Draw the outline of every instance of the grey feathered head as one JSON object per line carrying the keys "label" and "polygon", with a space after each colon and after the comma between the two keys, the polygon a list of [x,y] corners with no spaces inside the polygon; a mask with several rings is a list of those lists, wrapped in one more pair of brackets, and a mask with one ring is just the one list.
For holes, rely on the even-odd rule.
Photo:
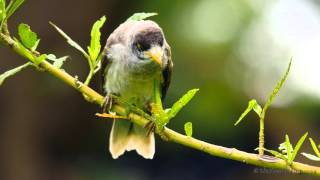
{"label": "grey feathered head", "polygon": [[123,61],[120,63],[125,63],[125,64],[134,68],[139,68],[149,66],[147,69],[161,68],[162,69],[166,67],[168,62],[168,59],[170,55],[170,49],[166,41],[162,30],[155,22],[148,20],[144,20],[140,21],[128,21],[120,25],[108,38],[105,52],[107,53],[108,59],[112,59],[114,61]]}

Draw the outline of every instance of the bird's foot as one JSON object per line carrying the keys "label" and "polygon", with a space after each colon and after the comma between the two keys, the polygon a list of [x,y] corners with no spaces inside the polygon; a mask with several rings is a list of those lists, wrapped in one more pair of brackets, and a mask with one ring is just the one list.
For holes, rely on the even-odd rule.
{"label": "bird's foot", "polygon": [[156,128],[156,124],[152,121],[150,121],[146,123],[144,127],[145,128],[147,129],[147,136],[149,136],[151,132],[154,132]]}
{"label": "bird's foot", "polygon": [[102,107],[103,113],[107,112],[111,112],[111,109],[113,104],[113,100],[111,95],[106,95],[104,99],[104,102]]}
{"label": "bird's foot", "polygon": [[102,107],[102,113],[96,113],[96,116],[104,118],[122,119],[126,119],[127,116],[126,115],[124,116],[120,116],[116,114],[117,113],[111,111],[113,103],[114,103],[113,100],[112,95],[106,95],[104,99],[104,103]]}
{"label": "bird's foot", "polygon": [[150,121],[143,127],[147,129],[147,136],[149,136],[152,132],[156,132],[162,139],[167,141],[169,140],[168,136],[164,133],[164,128],[166,127],[159,125],[157,125],[155,121]]}
{"label": "bird's foot", "polygon": [[145,107],[150,111],[152,115],[151,119],[145,126],[148,130],[148,134],[150,134],[152,132],[156,132],[161,138],[165,140],[169,140],[168,136],[164,133],[165,126],[167,123],[167,116],[163,109],[161,104],[152,103],[148,103]]}

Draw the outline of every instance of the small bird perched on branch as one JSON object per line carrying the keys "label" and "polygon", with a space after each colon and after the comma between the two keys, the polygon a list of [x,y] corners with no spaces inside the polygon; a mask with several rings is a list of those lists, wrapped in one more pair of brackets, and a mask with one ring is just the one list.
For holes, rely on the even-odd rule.
{"label": "small bird perched on branch", "polygon": [[[162,101],[166,94],[171,78],[173,64],[171,58],[171,50],[165,39],[162,29],[155,22],[148,20],[141,20],[137,21],[129,20],[119,26],[109,37],[104,50],[105,56],[102,66],[102,73],[103,77],[102,82],[104,92],[107,98],[112,94],[120,97],[135,106],[145,111],[150,112],[150,104],[155,102],[154,92],[155,88],[159,87]],[[148,133],[148,129],[138,126],[127,120],[118,119],[113,121],[112,129],[110,134],[109,149],[113,158],[116,159],[126,151],[136,150],[137,153],[147,159],[152,159],[155,152],[155,147],[154,132]]]}

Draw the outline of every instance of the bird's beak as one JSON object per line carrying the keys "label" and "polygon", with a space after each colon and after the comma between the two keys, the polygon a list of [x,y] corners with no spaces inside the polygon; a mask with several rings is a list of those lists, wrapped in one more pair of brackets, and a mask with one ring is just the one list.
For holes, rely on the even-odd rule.
{"label": "bird's beak", "polygon": [[144,53],[148,56],[149,56],[150,59],[161,66],[159,67],[162,67],[162,57],[163,51],[161,47],[153,47],[148,51]]}

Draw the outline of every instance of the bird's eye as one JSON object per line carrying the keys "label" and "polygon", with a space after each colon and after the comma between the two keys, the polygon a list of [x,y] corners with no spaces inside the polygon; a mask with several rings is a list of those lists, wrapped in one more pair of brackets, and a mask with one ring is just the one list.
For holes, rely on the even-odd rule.
{"label": "bird's eye", "polygon": [[142,52],[148,50],[150,47],[151,46],[147,44],[142,42],[143,43],[140,42],[136,42],[135,45],[138,51]]}
{"label": "bird's eye", "polygon": [[136,46],[139,51],[142,51],[142,47],[140,43],[136,43]]}

